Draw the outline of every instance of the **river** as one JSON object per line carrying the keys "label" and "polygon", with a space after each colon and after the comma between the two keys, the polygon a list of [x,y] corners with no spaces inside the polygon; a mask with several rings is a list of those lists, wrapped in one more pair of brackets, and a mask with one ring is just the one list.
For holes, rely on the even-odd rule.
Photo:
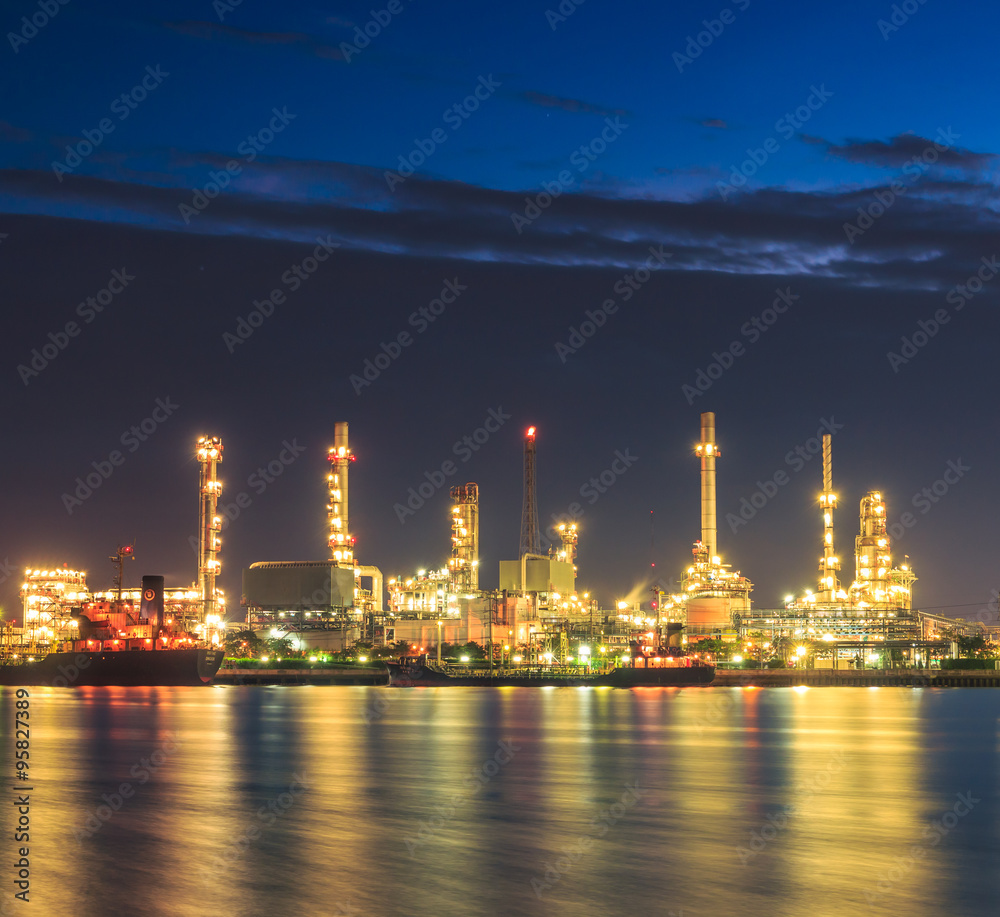
{"label": "river", "polygon": [[[749,688],[654,689],[546,688],[216,687],[139,689],[30,689],[30,780],[15,780],[14,688],[1,689],[3,763],[11,774],[4,802],[1,914],[160,917],[327,915],[470,917],[505,915],[588,917],[599,915],[759,915],[796,917],[866,913],[918,917],[994,915],[1000,912],[1000,691],[987,689]],[[14,898],[22,845],[28,852],[29,907]],[[29,840],[16,843],[14,833],[26,808]]]}

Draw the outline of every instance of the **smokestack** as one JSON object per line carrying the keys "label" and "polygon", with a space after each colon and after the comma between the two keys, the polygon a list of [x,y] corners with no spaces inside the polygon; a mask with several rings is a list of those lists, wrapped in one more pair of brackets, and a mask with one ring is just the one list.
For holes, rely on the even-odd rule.
{"label": "smokestack", "polygon": [[202,596],[204,622],[208,623],[208,618],[216,613],[216,579],[222,570],[218,557],[221,542],[218,534],[221,530],[222,520],[216,513],[222,485],[218,480],[218,465],[223,459],[223,445],[219,437],[200,437],[196,445],[196,453],[200,467],[199,568],[199,580]]}
{"label": "smokestack", "polygon": [[701,541],[707,552],[709,564],[717,553],[716,464],[716,458],[720,454],[715,442],[715,414],[711,412],[701,413],[701,441],[696,448],[696,453],[701,457]]}
{"label": "smokestack", "polygon": [[532,426],[527,430],[524,442],[524,485],[519,552],[519,556],[532,555],[540,555],[541,545],[537,505],[535,461],[536,451],[536,427]]}
{"label": "smokestack", "polygon": [[156,649],[156,641],[164,625],[164,576],[143,576],[141,580],[141,592],[140,617],[149,621],[153,626],[153,645]]}
{"label": "smokestack", "polygon": [[335,424],[334,445],[329,451],[328,458],[331,464],[331,471],[328,475],[328,516],[330,529],[328,539],[328,544],[331,560],[341,567],[354,567],[354,540],[349,531],[349,479],[348,468],[354,457],[349,448],[348,423],[339,422]]}

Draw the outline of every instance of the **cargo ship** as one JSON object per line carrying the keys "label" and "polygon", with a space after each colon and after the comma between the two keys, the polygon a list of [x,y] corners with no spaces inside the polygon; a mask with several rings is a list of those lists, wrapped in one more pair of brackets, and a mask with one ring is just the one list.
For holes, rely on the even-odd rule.
{"label": "cargo ship", "polygon": [[715,677],[715,666],[684,656],[667,656],[659,658],[641,658],[600,671],[580,671],[579,667],[543,665],[521,665],[495,668],[433,663],[424,655],[400,656],[396,661],[384,662],[389,672],[389,685],[398,687],[441,686],[509,686],[532,687],[561,686],[604,686],[626,688],[649,686],[666,687],[709,686]]}
{"label": "cargo ship", "polygon": [[60,642],[53,651],[34,655],[22,648],[12,647],[0,663],[0,685],[70,687],[99,686],[163,686],[211,684],[223,662],[224,650],[206,645],[196,636],[173,628],[164,615],[164,577],[143,575],[138,613],[130,603],[119,601],[89,603],[72,612],[76,638]]}

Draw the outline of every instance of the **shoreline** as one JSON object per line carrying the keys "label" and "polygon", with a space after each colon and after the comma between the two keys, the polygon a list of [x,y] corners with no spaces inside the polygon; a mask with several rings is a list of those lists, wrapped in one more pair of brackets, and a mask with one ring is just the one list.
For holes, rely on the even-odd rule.
{"label": "shoreline", "polygon": [[[1000,670],[841,670],[809,669],[800,671],[778,670],[718,670],[712,683],[703,687],[755,687],[760,688],[799,687],[1000,687]],[[212,683],[218,685],[255,685],[259,686],[292,685],[330,686],[335,685],[388,686],[388,671],[380,667],[360,668],[294,669],[221,669]]]}

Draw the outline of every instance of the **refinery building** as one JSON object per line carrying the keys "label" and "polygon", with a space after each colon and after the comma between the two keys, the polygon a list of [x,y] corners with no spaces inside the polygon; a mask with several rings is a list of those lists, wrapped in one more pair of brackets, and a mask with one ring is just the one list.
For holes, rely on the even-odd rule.
{"label": "refinery building", "polygon": [[[228,622],[229,630],[249,627],[268,636],[291,638],[294,648],[339,651],[361,642],[384,646],[403,642],[419,649],[476,642],[507,662],[597,662],[627,655],[638,641],[657,647],[685,645],[694,652],[704,640],[729,644],[733,658],[783,644],[790,654],[808,652],[810,666],[924,664],[946,652],[942,631],[985,632],[983,626],[919,612],[912,606],[915,575],[908,558],[894,563],[885,502],[880,491],[870,491],[860,499],[852,581],[843,580],[834,524],[839,502],[833,483],[831,436],[822,437],[822,478],[817,500],[818,574],[815,587],[773,609],[753,606],[751,580],[723,559],[717,531],[716,478],[719,455],[714,414],[704,412],[694,453],[700,464],[700,536],[681,575],[679,592],[669,593],[650,583],[650,602],[620,601],[606,609],[577,585],[578,526],[558,525],[558,544],[542,550],[536,488],[537,429],[530,426],[524,437],[521,531],[516,556],[498,562],[499,588],[486,590],[480,584],[480,491],[474,481],[451,488],[447,518],[441,521],[441,566],[384,578],[379,567],[360,563],[350,525],[349,483],[354,461],[347,423],[336,423],[325,482],[327,531],[325,560],[261,560],[243,571],[241,603],[248,623]],[[22,587],[23,627],[6,622],[0,630],[0,653],[40,652],[74,637],[75,615],[88,604],[125,600],[139,607],[140,592],[122,588],[122,570],[132,548],[118,549],[116,591],[91,593],[83,571],[40,565],[26,569]],[[226,599],[219,587],[222,520],[217,510],[222,487],[217,474],[224,447],[217,437],[201,437],[195,451],[200,468],[197,579],[191,586],[166,588],[166,613],[186,630],[220,644],[227,627]]]}

